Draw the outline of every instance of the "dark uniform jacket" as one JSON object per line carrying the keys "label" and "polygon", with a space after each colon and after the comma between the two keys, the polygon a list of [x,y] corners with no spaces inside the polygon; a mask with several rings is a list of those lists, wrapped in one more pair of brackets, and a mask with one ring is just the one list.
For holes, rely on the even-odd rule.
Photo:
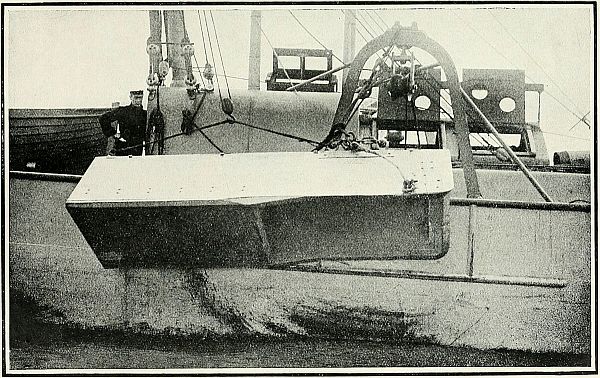
{"label": "dark uniform jacket", "polygon": [[[103,132],[105,136],[110,137],[115,135],[117,129],[111,124],[116,120],[119,124],[120,137],[126,140],[124,142],[115,139],[115,155],[142,155],[142,149],[141,145],[144,140],[146,129],[147,111],[140,107],[130,105],[120,107],[110,111],[100,116],[99,121]],[[124,150],[122,149],[139,145],[139,147]]]}

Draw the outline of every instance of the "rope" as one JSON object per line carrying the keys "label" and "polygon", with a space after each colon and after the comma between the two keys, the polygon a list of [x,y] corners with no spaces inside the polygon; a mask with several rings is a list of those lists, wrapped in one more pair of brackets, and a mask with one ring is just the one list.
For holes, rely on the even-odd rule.
{"label": "rope", "polygon": [[[189,135],[190,134],[184,132],[180,132],[180,133],[173,134],[162,138],[160,139],[156,139],[148,144],[154,144],[168,140],[172,139],[173,138],[185,135]],[[205,130],[222,124],[229,123],[226,119],[225,121],[222,121],[211,124],[201,127],[196,127],[196,130],[201,129],[201,130]],[[115,152],[122,152],[132,150],[140,147],[144,145],[142,144],[132,146],[128,147],[119,149],[115,149]]]}
{"label": "rope", "polygon": [[[224,153],[203,131],[210,128],[225,124],[237,124],[284,137],[296,140],[300,142],[305,142],[314,146],[319,145],[319,142],[287,133],[277,131],[261,127],[233,119],[228,119],[217,122],[204,126],[200,127],[194,124],[194,131],[200,132],[220,153]],[[167,140],[184,135],[188,135],[191,133],[182,132],[174,134],[155,140],[150,143],[152,145],[163,142]],[[142,144],[132,146],[115,150],[115,152],[122,152],[132,150],[144,146]]]}
{"label": "rope", "polygon": [[394,167],[399,173],[402,178],[403,181],[407,179],[406,178],[399,166],[395,164],[392,160],[389,159],[385,156],[380,154],[375,150],[366,149],[365,152],[373,154],[383,159]]}
{"label": "rope", "polygon": [[290,134],[264,128],[246,123],[241,121],[235,120],[234,119],[233,123],[239,124],[250,128],[259,130],[277,135],[289,138],[294,139],[300,142],[304,142],[308,143],[312,145],[317,145],[320,143],[319,142],[308,139]]}
{"label": "rope", "polygon": [[[371,33],[367,27],[352,13],[350,12],[349,14],[364,28],[366,32],[370,35],[371,39],[375,39],[375,35]],[[366,43],[370,42],[368,41],[360,31],[360,29],[356,28],[356,30]],[[378,57],[378,58],[382,59],[378,52],[376,52],[376,54]],[[392,62],[392,64],[393,66],[394,62]],[[375,31],[374,29],[373,27],[373,31]]]}
{"label": "rope", "polygon": [[202,91],[202,96],[199,101],[195,109],[193,114],[187,109],[182,110],[182,115],[183,119],[182,120],[181,131],[189,134],[196,125],[195,123],[195,119],[206,97],[207,93],[206,91]]}
{"label": "rope", "polygon": [[[149,118],[146,133],[146,139],[150,139],[154,134],[159,136],[158,150],[158,154],[162,155],[164,151],[164,141],[160,140],[164,137],[165,126],[164,117],[160,109],[159,95],[160,91],[160,85],[156,89],[156,106],[151,113]],[[154,151],[155,143],[151,143],[151,153],[155,152]],[[144,143],[141,144],[145,149]]]}
{"label": "rope", "polygon": [[291,10],[287,10],[290,14],[305,31],[320,45],[325,49],[331,51],[333,57],[337,59],[338,61],[344,65],[346,64],[338,57],[334,54],[332,50],[328,49],[324,44],[320,42],[320,40],[315,37],[300,21],[293,13]]}
{"label": "rope", "polygon": [[194,124],[194,127],[206,140],[222,154],[224,154],[224,151],[215,144],[201,128]]}
{"label": "rope", "polygon": [[587,141],[589,142],[590,140],[586,138],[582,138],[573,136],[571,135],[567,135],[556,133],[545,131],[541,131],[542,133],[547,134],[559,136],[575,139]]}
{"label": "rope", "polygon": [[355,105],[350,115],[346,121],[344,125],[344,128],[347,127],[347,126],[350,121],[354,116],[356,112],[360,107],[366,98],[365,96],[365,98],[361,98],[358,103],[358,104]]}

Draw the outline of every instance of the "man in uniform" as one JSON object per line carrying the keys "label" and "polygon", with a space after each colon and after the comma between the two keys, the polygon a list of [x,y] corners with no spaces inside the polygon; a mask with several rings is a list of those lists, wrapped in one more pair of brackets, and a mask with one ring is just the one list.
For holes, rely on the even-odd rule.
{"label": "man in uniform", "polygon": [[[122,106],[114,109],[100,116],[99,120],[104,136],[115,138],[114,150],[114,154],[118,156],[137,155],[142,155],[142,146],[145,136],[146,131],[147,111],[143,109],[142,101],[143,99],[143,90],[130,91],[130,96],[131,104],[127,106]],[[117,127],[113,126],[114,121]]]}

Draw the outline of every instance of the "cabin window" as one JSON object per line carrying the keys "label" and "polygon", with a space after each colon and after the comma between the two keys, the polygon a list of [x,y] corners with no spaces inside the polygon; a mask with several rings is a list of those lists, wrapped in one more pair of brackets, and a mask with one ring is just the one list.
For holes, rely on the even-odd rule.
{"label": "cabin window", "polygon": [[419,148],[424,149],[438,149],[442,148],[442,144],[439,135],[438,131],[427,131],[405,130],[378,130],[378,139],[384,139],[388,141],[390,148],[404,148],[415,149]]}
{"label": "cabin window", "polygon": [[485,89],[473,89],[471,92],[472,97],[477,98],[475,99],[481,100],[485,99],[488,95],[488,91]]}
{"label": "cabin window", "polygon": [[320,57],[313,57],[307,56],[305,59],[305,69],[308,70],[314,70],[327,71],[328,69],[328,62],[326,58]]}
{"label": "cabin window", "polygon": [[295,56],[279,56],[277,60],[278,62],[278,68],[281,69],[289,70],[294,69],[298,69],[300,66],[300,58]]}
{"label": "cabin window", "polygon": [[[470,133],[470,143],[474,153],[477,154],[482,154],[491,153],[491,150],[502,147],[502,146],[496,137],[490,133],[478,132],[480,133]],[[527,155],[531,154],[530,142],[527,131],[523,130],[522,132],[516,133],[500,133],[500,136],[505,143],[518,155]]]}
{"label": "cabin window", "polygon": [[431,106],[432,102],[431,102],[430,98],[424,95],[422,95],[416,98],[414,103],[418,110],[428,110]]}
{"label": "cabin window", "polygon": [[515,110],[516,106],[515,100],[509,97],[505,97],[499,102],[499,106],[502,111],[506,113],[509,113]]}

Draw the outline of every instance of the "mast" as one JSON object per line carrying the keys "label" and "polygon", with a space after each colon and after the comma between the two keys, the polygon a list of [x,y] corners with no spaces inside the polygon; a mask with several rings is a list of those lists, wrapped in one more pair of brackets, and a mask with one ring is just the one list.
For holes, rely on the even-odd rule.
{"label": "mast", "polygon": [[253,10],[251,13],[250,47],[249,54],[249,59],[248,90],[260,90],[260,73],[261,51],[261,37],[260,33],[262,16],[260,10]]}
{"label": "mast", "polygon": [[185,86],[186,70],[181,44],[186,36],[184,20],[184,14],[182,10],[172,10],[168,11],[164,11],[165,32],[167,45],[167,60],[172,71],[172,78],[171,87],[181,87]]}
{"label": "mast", "polygon": [[[356,25],[356,11],[348,9],[344,11],[345,16],[344,25],[344,35],[343,56],[343,60],[346,64],[351,63],[355,56]],[[348,73],[348,69],[344,69],[343,73],[342,86],[344,85]]]}

